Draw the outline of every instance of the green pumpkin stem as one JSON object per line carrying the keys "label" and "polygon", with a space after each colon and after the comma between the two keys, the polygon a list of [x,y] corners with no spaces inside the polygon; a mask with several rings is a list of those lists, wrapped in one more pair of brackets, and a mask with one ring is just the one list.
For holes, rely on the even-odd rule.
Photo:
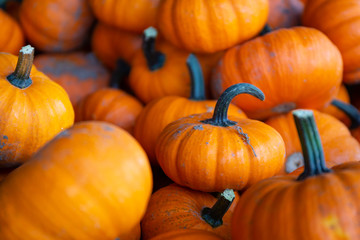
{"label": "green pumpkin stem", "polygon": [[266,35],[268,33],[272,32],[273,29],[266,23],[264,27],[259,34],[261,36]]}
{"label": "green pumpkin stem", "polygon": [[222,217],[223,219],[223,217],[226,213],[234,200],[235,196],[234,191],[231,189],[226,189],[220,196],[217,201],[213,206],[212,208],[207,207],[203,208],[202,212],[201,213],[202,219],[208,223],[208,224],[214,228],[221,226],[223,223]]}
{"label": "green pumpkin stem", "polygon": [[148,68],[152,71],[162,68],[165,62],[165,56],[162,52],[156,51],[155,44],[156,46],[157,31],[154,27],[150,27],[146,29],[145,28],[143,35],[142,49],[147,62]]}
{"label": "green pumpkin stem", "polygon": [[190,54],[188,58],[187,59],[187,66],[189,70],[191,77],[191,94],[190,99],[193,100],[201,101],[206,99],[205,94],[204,80],[201,66],[197,58],[194,54]]}
{"label": "green pumpkin stem", "polygon": [[24,89],[28,87],[32,84],[32,81],[30,77],[30,73],[32,68],[34,56],[34,48],[29,45],[22,47],[19,53],[18,59],[15,71],[9,75],[7,77],[8,80],[12,85],[21,89]]}
{"label": "green pumpkin stem", "polygon": [[222,127],[232,126],[237,123],[229,120],[227,114],[229,106],[234,97],[240,94],[245,94],[243,93],[249,94],[263,101],[265,97],[262,91],[258,88],[251,84],[245,83],[240,83],[233,85],[225,90],[219,98],[216,104],[212,119],[207,119],[202,121],[203,123],[210,124],[216,126],[224,126]]}
{"label": "green pumpkin stem", "polygon": [[350,104],[348,104],[338,100],[334,100],[330,103],[345,113],[350,119],[351,120],[351,124],[350,129],[354,129],[360,126],[360,113],[358,109],[352,105]]}
{"label": "green pumpkin stem", "polygon": [[303,110],[301,109],[293,111],[293,115],[295,123],[300,140],[302,148],[304,160],[304,172],[299,176],[297,180],[300,181],[305,179],[309,177],[331,172],[326,166],[323,150],[320,137],[318,131],[315,121],[313,112],[310,110]]}
{"label": "green pumpkin stem", "polygon": [[118,59],[116,63],[116,66],[113,72],[112,73],[110,80],[110,84],[109,84],[111,88],[120,89],[124,89],[126,84],[124,80],[129,74],[130,72],[130,66],[128,63],[121,59]]}

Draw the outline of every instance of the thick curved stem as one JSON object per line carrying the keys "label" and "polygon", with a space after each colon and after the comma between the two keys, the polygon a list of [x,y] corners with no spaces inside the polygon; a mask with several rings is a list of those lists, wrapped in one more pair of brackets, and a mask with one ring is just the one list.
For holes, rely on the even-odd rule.
{"label": "thick curved stem", "polygon": [[217,201],[213,206],[214,207],[210,208],[206,207],[202,210],[201,215],[204,221],[205,221],[214,228],[221,226],[223,223],[222,217],[225,215],[232,203],[235,197],[234,191],[231,189],[226,189],[220,196]]}
{"label": "thick curved stem", "polygon": [[116,63],[116,66],[111,76],[110,81],[110,87],[113,88],[119,89],[123,89],[125,88],[124,86],[126,85],[124,79],[129,75],[130,71],[130,66],[128,63],[121,59],[118,59]]}
{"label": "thick curved stem", "polygon": [[164,66],[166,56],[164,54],[156,50],[155,46],[156,42],[157,35],[157,31],[154,27],[150,27],[146,29],[145,29],[143,34],[143,38],[142,49],[147,62],[148,67],[150,71],[154,71]]}
{"label": "thick curved stem", "polygon": [[261,36],[266,35],[268,33],[272,32],[273,29],[266,23],[264,27],[259,34]]}
{"label": "thick curved stem", "polygon": [[354,129],[360,126],[360,113],[358,109],[352,105],[343,102],[335,99],[335,100],[332,101],[331,104],[336,107],[342,111],[350,118],[351,122],[351,124],[350,129]]}
{"label": "thick curved stem", "polygon": [[191,92],[190,99],[194,100],[201,101],[206,99],[205,95],[205,91],[204,80],[201,66],[198,60],[194,54],[190,54],[188,58],[187,59],[187,66],[189,70],[191,77]]}
{"label": "thick curved stem", "polygon": [[226,89],[219,98],[216,104],[213,116],[211,119],[207,119],[201,122],[208,124],[216,126],[231,126],[237,124],[234,122],[229,120],[227,114],[229,106],[234,97],[240,94],[245,94],[243,93],[249,94],[263,101],[265,97],[262,91],[258,88],[253,85],[246,83],[238,83]]}
{"label": "thick curved stem", "polygon": [[19,53],[18,60],[15,71],[7,77],[8,80],[12,85],[21,89],[24,89],[28,87],[32,84],[32,81],[30,77],[30,73],[32,68],[34,56],[34,48],[29,45],[23,47],[22,48]]}
{"label": "thick curved stem", "polygon": [[301,181],[309,177],[331,172],[326,166],[323,150],[320,137],[318,131],[315,121],[313,113],[311,110],[293,110],[293,115],[300,140],[302,148],[304,160],[304,172],[299,176],[297,180]]}

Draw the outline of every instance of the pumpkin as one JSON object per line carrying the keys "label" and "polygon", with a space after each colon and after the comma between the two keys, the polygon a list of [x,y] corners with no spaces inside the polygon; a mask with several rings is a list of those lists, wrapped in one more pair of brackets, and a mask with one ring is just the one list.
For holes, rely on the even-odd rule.
{"label": "pumpkin", "polygon": [[103,67],[93,53],[77,52],[72,53],[59,54],[41,54],[36,56],[34,63],[37,68],[63,87],[68,94],[73,105],[74,106],[85,96],[101,88],[106,87],[109,83],[110,75],[104,66]]}
{"label": "pumpkin", "polygon": [[131,31],[136,33],[140,33],[148,27],[155,26],[156,22],[156,18],[157,10],[160,0],[138,0],[134,1],[122,0],[105,0],[101,1],[95,0],[90,0],[89,2],[95,15],[100,21],[123,30]]}
{"label": "pumpkin", "polygon": [[50,52],[60,52],[73,50],[81,47],[87,38],[89,31],[94,19],[89,5],[87,0],[23,0],[19,13],[20,19],[26,38],[39,50]]}
{"label": "pumpkin", "polygon": [[150,239],[151,240],[181,240],[185,239],[190,240],[221,240],[223,239],[214,234],[210,232],[201,230],[189,229],[180,229],[173,231],[164,233],[155,237]]}
{"label": "pumpkin", "polygon": [[128,233],[139,223],[145,212],[147,204],[151,194],[152,182],[151,169],[145,153],[135,139],[125,131],[109,123],[90,121],[76,124],[71,128],[62,132],[55,138],[47,144],[27,162],[8,175],[0,185],[0,203],[2,207],[0,214],[0,239],[60,239],[96,239],[113,240],[117,237]]}
{"label": "pumpkin", "polygon": [[279,28],[283,28],[301,25],[301,15],[303,11],[304,5],[301,1],[302,0],[269,0],[269,13],[268,22],[267,22],[270,26],[270,27],[275,29]]}
{"label": "pumpkin", "polygon": [[[212,112],[216,104],[215,100],[205,100],[204,81],[200,65],[195,56],[191,54],[188,58],[187,62],[191,78],[191,94],[189,99],[184,97],[174,96],[167,96],[156,99],[147,104],[140,114],[135,123],[134,134],[135,137],[143,147],[147,153],[151,163],[157,165],[155,150],[157,139],[163,129],[170,123],[178,119],[192,114],[208,112]],[[229,107],[229,114],[242,118],[246,118],[246,115],[239,109],[235,106],[231,104]]]}
{"label": "pumpkin", "polygon": [[19,21],[19,12],[22,0],[9,0],[5,1],[3,8],[6,12],[18,21]]}
{"label": "pumpkin", "polygon": [[249,39],[258,34],[264,26],[268,16],[268,0],[246,0],[240,1],[218,0],[209,1],[207,0],[195,0],[191,1],[183,0],[168,0],[161,2],[158,13],[158,27],[164,38],[176,46],[183,49],[193,52],[211,53],[226,49]]}
{"label": "pumpkin", "polygon": [[197,114],[182,118],[167,125],[158,138],[156,148],[156,157],[165,174],[177,184],[197,190],[209,192],[220,191],[227,189],[241,190],[248,187],[258,181],[275,175],[281,168],[284,163],[285,151],[285,146],[280,134],[271,127],[262,122],[233,116],[227,117],[227,111],[231,101],[237,94],[247,93],[264,101],[264,94],[253,85],[242,83],[229,88],[219,97],[213,114],[209,113]]}
{"label": "pumpkin", "polygon": [[131,231],[121,235],[117,238],[114,240],[140,240],[141,238],[141,232],[140,223],[136,225]]}
{"label": "pumpkin", "polygon": [[360,83],[360,43],[359,45],[360,37],[360,33],[358,30],[360,26],[359,14],[360,10],[360,2],[357,0],[314,0],[310,1],[307,1],[302,18],[303,25],[318,29],[327,35],[330,40],[336,45],[341,52],[344,64],[344,70],[343,81],[348,84]]}
{"label": "pumpkin", "polygon": [[121,59],[127,62],[127,63],[131,63],[132,59],[137,51],[137,50],[141,48],[141,43],[142,41],[141,34],[137,34],[122,30],[116,28],[100,22],[95,25],[95,27],[92,35],[92,39],[91,43],[92,49],[96,55],[105,65],[111,69],[115,69],[117,60]]}
{"label": "pumpkin", "polygon": [[2,93],[0,96],[0,142],[1,149],[0,154],[0,168],[14,166],[18,165],[24,162],[34,153],[48,141],[64,129],[70,127],[74,121],[74,111],[68,96],[65,91],[61,86],[50,80],[47,76],[40,72],[33,66],[34,48],[28,45],[20,50],[19,57],[4,53],[0,53],[0,88]]}
{"label": "pumpkin", "polygon": [[279,114],[288,112],[296,108],[304,108],[319,109],[325,106],[335,97],[341,84],[342,70],[342,59],[339,51],[327,37],[318,30],[304,27],[295,27],[288,29],[280,29],[254,39],[228,50],[220,61],[212,79],[211,86],[216,97],[225,89],[236,83],[248,83],[253,84],[263,90],[267,98],[264,102],[242,95],[235,98],[234,103],[246,112],[250,118],[263,119]]}
{"label": "pumpkin", "polygon": [[232,220],[232,240],[263,240],[274,239],[278,240],[301,239],[358,239],[360,235],[360,230],[358,225],[360,213],[358,202],[360,195],[360,162],[355,162],[342,164],[335,167],[331,170],[326,167],[324,156],[321,145],[321,141],[316,129],[316,125],[311,111],[299,110],[293,112],[302,145],[305,163],[305,170],[299,177],[293,176],[285,176],[269,178],[258,183],[249,188],[241,197],[235,209]]}
{"label": "pumpkin", "polygon": [[[331,167],[349,161],[360,161],[360,144],[351,136],[350,132],[344,124],[337,119],[327,114],[314,110],[313,112],[323,146],[327,166]],[[303,165],[303,155],[301,151],[301,146],[296,127],[293,119],[292,112],[274,117],[264,122],[277,130],[281,135],[285,143],[286,149],[286,158],[285,163],[279,174],[290,173]]]}
{"label": "pumpkin", "polygon": [[173,184],[158,190],[151,196],[147,210],[141,223],[142,235],[143,240],[147,240],[167,232],[183,229],[192,229],[203,230],[214,233],[224,239],[230,239],[231,235],[231,226],[230,221],[232,216],[232,212],[240,196],[229,189],[222,193],[218,199],[208,193],[192,190]]}
{"label": "pumpkin", "polygon": [[13,54],[17,54],[25,42],[23,33],[21,28],[17,22],[7,13],[4,10],[0,9],[0,37],[1,35],[0,42],[0,52],[8,52]]}

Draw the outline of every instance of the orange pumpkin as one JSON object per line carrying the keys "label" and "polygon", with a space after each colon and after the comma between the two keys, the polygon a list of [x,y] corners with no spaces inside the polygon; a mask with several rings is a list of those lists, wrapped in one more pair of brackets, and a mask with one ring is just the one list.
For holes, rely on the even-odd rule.
{"label": "orange pumpkin", "polygon": [[167,125],[158,138],[156,148],[156,156],[160,166],[168,177],[180,185],[197,190],[210,192],[217,191],[222,191],[227,188],[241,190],[248,187],[258,181],[275,175],[281,168],[284,163],[285,151],[285,145],[279,133],[271,127],[259,121],[230,116],[228,119],[227,112],[231,100],[238,94],[246,93],[264,100],[264,94],[253,85],[242,83],[228,88],[220,97],[215,107],[214,114],[209,113],[197,114],[182,118]]}
{"label": "orange pumpkin", "polygon": [[269,15],[267,23],[271,26],[270,27],[275,29],[280,28],[296,26],[301,25],[301,15],[303,11],[304,5],[301,1],[302,0],[269,0]]}
{"label": "orange pumpkin", "polygon": [[[187,98],[176,96],[169,96],[156,99],[150,102],[141,112],[136,121],[134,132],[135,137],[143,147],[147,153],[151,163],[157,165],[157,162],[155,154],[155,148],[158,137],[163,129],[170,123],[178,119],[192,114],[208,112],[212,112],[216,104],[215,100],[205,100],[204,81],[199,63],[194,55],[189,55],[187,62],[191,77],[191,95],[189,99]],[[246,115],[237,107],[231,104],[229,107],[229,114],[241,118],[246,118]]]}
{"label": "orange pumpkin", "polygon": [[340,52],[330,40],[318,30],[304,27],[296,27],[288,29],[280,29],[256,38],[241,45],[232,48],[227,51],[218,65],[213,77],[211,86],[216,97],[224,90],[235,83],[248,83],[253,84],[263,90],[267,98],[264,102],[243,95],[236,97],[234,103],[248,114],[251,118],[264,119],[277,114],[288,112],[296,108],[304,108],[319,109],[325,106],[335,97],[341,84],[342,70],[342,61]]}
{"label": "orange pumpkin", "polygon": [[305,169],[298,179],[294,176],[285,176],[269,178],[254,185],[243,194],[234,211],[232,222],[232,240],[265,240],[274,239],[278,240],[301,239],[317,240],[324,239],[358,239],[360,235],[359,221],[360,211],[358,203],[360,196],[360,162],[355,162],[339,165],[330,170],[326,166],[321,146],[321,141],[316,129],[316,124],[311,112],[303,112],[304,110],[294,112],[297,129],[298,127],[305,161]]}
{"label": "orange pumpkin", "polygon": [[33,65],[34,49],[30,46],[26,46],[21,49],[18,57],[4,53],[0,54],[0,88],[2,93],[0,96],[0,142],[1,149],[0,154],[0,167],[12,166],[20,164],[24,162],[34,153],[62,130],[71,126],[74,121],[74,112],[70,101],[64,89],[59,85],[52,81],[45,75],[37,70]]}
{"label": "orange pumpkin", "polygon": [[173,184],[160,189],[151,196],[147,210],[141,223],[142,235],[143,240],[147,240],[162,234],[176,230],[185,229],[189,230],[192,229],[203,230],[214,233],[222,238],[230,240],[231,230],[231,225],[230,221],[232,216],[232,212],[239,198],[238,194],[235,195],[232,190],[228,190],[222,194],[218,200],[211,194],[192,190]]}
{"label": "orange pumpkin", "polygon": [[141,238],[141,230],[140,223],[136,225],[131,231],[121,235],[114,240],[140,240]]}
{"label": "orange pumpkin", "polygon": [[134,1],[122,0],[105,0],[101,1],[95,0],[90,0],[89,2],[93,10],[96,17],[101,21],[109,25],[125,30],[140,33],[148,27],[151,26],[155,26],[156,22],[156,16],[157,10],[160,0],[138,0]]}
{"label": "orange pumpkin", "polygon": [[68,130],[64,131],[46,145],[27,162],[12,172],[0,183],[0,239],[60,239],[96,239],[113,240],[121,235],[129,233],[140,221],[144,214],[151,194],[152,182],[151,169],[145,153],[133,137],[125,131],[112,124],[94,121],[76,124]]}
{"label": "orange pumpkin", "polygon": [[49,52],[60,52],[73,50],[82,46],[85,40],[87,39],[90,28],[94,19],[89,5],[87,0],[23,0],[19,13],[21,24],[27,39],[38,49]]}
{"label": "orange pumpkin", "polygon": [[0,52],[8,52],[13,54],[17,54],[25,42],[23,33],[21,28],[17,22],[7,13],[4,10],[0,9],[0,37],[1,35],[0,42]]}
{"label": "orange pumpkin", "polygon": [[165,38],[177,47],[193,52],[213,53],[217,51],[224,50],[237,44],[245,41],[253,37],[259,33],[265,24],[268,14],[268,0],[244,0],[240,1],[220,0],[195,0],[191,1],[183,0],[168,0],[161,2],[158,13],[158,26],[160,31]]}
{"label": "orange pumpkin", "polygon": [[[360,144],[351,136],[350,132],[344,124],[337,119],[327,114],[313,110],[313,112],[324,150],[325,157],[327,166],[331,167],[349,161],[360,161]],[[303,155],[301,151],[301,146],[296,127],[293,119],[292,112],[274,117],[264,122],[277,130],[281,135],[285,143],[286,149],[286,158],[285,163],[279,174],[290,173],[303,165]]]}
{"label": "orange pumpkin", "polygon": [[101,88],[106,87],[109,83],[110,75],[105,67],[104,68],[93,53],[75,52],[74,53],[62,54],[41,54],[36,56],[34,63],[37,68],[48,76],[54,81],[62,86],[68,94],[73,105],[74,106],[85,96]]}
{"label": "orange pumpkin", "polygon": [[182,239],[191,240],[223,240],[223,239],[212,233],[207,231],[191,229],[180,229],[173,231],[164,233],[155,237],[150,239],[151,240],[184,240]]}
{"label": "orange pumpkin", "polygon": [[313,0],[311,1],[307,1],[302,18],[303,25],[318,29],[327,35],[332,42],[336,45],[341,52],[344,64],[344,70],[343,81],[348,84],[352,84],[360,82],[360,34],[360,14],[359,16],[360,8],[360,2],[357,0]]}
{"label": "orange pumpkin", "polygon": [[141,43],[142,41],[141,34],[137,34],[121,30],[103,23],[99,22],[95,27],[92,36],[92,49],[98,58],[108,67],[112,69],[115,69],[117,59],[121,59],[130,64],[137,50],[141,49]]}

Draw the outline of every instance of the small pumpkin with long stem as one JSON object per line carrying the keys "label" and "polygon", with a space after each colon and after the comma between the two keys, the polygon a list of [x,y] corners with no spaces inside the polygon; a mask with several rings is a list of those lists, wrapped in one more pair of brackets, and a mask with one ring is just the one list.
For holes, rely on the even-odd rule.
{"label": "small pumpkin with long stem", "polygon": [[231,86],[221,95],[216,104],[214,114],[208,113],[197,114],[182,118],[170,124],[163,130],[158,138],[156,148],[156,157],[165,174],[177,184],[197,190],[211,192],[220,192],[228,188],[236,190],[241,190],[248,187],[258,181],[275,175],[281,168],[284,163],[285,151],[285,145],[279,133],[271,127],[263,122],[227,115],[229,105],[233,98],[239,94],[249,94],[261,100],[265,98],[261,90],[250,84],[243,83]]}
{"label": "small pumpkin with long stem", "polygon": [[227,189],[221,193],[218,199],[211,194],[193,190],[172,184],[157,191],[151,196],[147,210],[141,223],[142,232],[142,236],[144,240],[152,238],[164,233],[182,229],[193,229],[204,230],[215,234],[224,239],[231,240],[231,223],[232,213],[240,196],[232,190]]}
{"label": "small pumpkin with long stem", "polygon": [[73,125],[74,119],[74,111],[68,96],[64,89],[59,85],[40,72],[33,66],[34,48],[29,45],[22,48],[19,53],[19,57],[4,53],[0,53],[0,87],[1,91],[0,100],[0,167],[8,167],[18,165],[24,162],[34,153],[48,141],[64,129]]}
{"label": "small pumpkin with long stem", "polygon": [[[188,66],[191,78],[191,91],[190,98],[188,98],[177,96],[167,96],[154,100],[147,104],[140,114],[136,121],[134,131],[134,135],[143,147],[147,153],[151,163],[157,165],[155,153],[155,148],[157,139],[163,129],[170,123],[178,119],[192,114],[208,112],[212,112],[216,104],[216,100],[206,100],[205,95],[204,82],[201,67],[195,55],[190,54],[187,60],[187,66]],[[242,118],[246,118],[246,115],[238,108],[232,104],[229,107],[229,114]]]}
{"label": "small pumpkin with long stem", "polygon": [[275,177],[264,180],[252,186],[243,194],[234,211],[232,222],[232,240],[262,240],[275,239],[279,240],[300,239],[358,239],[360,235],[360,229],[358,225],[360,213],[358,201],[360,197],[360,162],[354,162],[335,166],[332,170],[327,168],[321,143],[312,111],[302,110],[295,110],[293,114],[304,154],[305,168],[303,172],[299,177],[293,176],[287,176]]}

